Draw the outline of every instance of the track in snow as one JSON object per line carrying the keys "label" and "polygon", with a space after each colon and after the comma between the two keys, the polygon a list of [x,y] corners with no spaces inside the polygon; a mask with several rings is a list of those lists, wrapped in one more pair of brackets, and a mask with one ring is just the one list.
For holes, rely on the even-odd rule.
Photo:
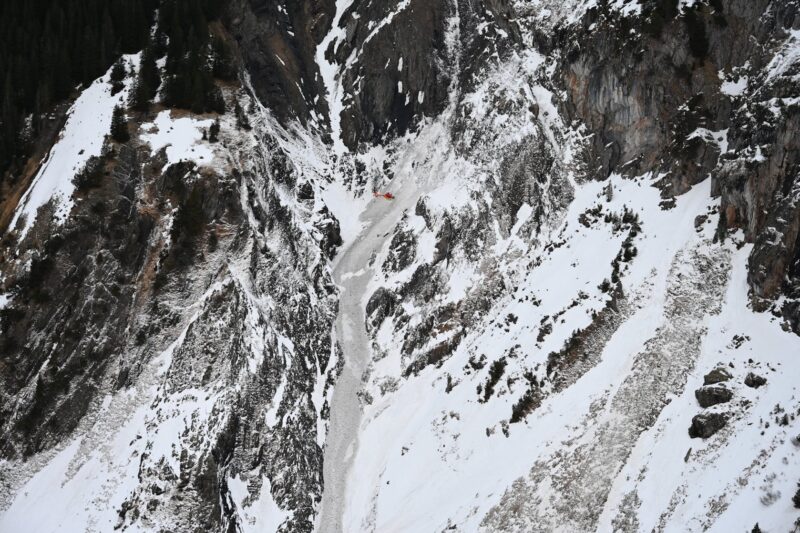
{"label": "track in snow", "polygon": [[318,524],[319,533],[339,533],[343,531],[342,519],[352,464],[358,444],[358,436],[363,412],[358,395],[362,387],[362,377],[369,363],[371,350],[365,326],[365,308],[369,284],[373,270],[370,260],[391,236],[394,229],[405,211],[415,205],[422,193],[412,177],[397,177],[389,187],[396,196],[394,200],[375,199],[368,204],[360,219],[364,226],[357,238],[347,247],[334,266],[334,280],[340,288],[340,302],[336,325],[336,335],[341,347],[345,363],[332,394],[329,428],[325,444],[323,470],[324,488]]}

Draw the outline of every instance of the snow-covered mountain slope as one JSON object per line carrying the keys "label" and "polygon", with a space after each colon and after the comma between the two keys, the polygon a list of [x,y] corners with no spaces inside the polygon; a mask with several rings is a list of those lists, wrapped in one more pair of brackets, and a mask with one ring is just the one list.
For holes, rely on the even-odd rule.
{"label": "snow-covered mountain slope", "polygon": [[[29,188],[21,199],[9,226],[13,228],[20,223],[19,236],[24,236],[36,218],[37,211],[52,200],[56,211],[56,219],[63,220],[69,213],[72,206],[72,195],[73,191],[72,176],[80,170],[92,156],[100,156],[102,152],[105,132],[109,129],[114,106],[125,102],[128,97],[131,81],[127,81],[121,91],[115,92],[110,84],[110,68],[108,73],[84,90],[68,112],[69,117],[63,128],[61,137],[42,163]],[[122,58],[136,68],[139,60],[138,55]]]}
{"label": "snow-covered mountain slope", "polygon": [[[797,377],[800,373],[800,182],[799,9],[796,1],[408,1],[387,3],[339,0],[303,5],[229,3],[221,32],[238,45],[241,79],[221,85],[229,112],[218,116],[162,108],[130,114],[132,141],[121,145],[105,137],[104,111],[85,143],[70,129],[75,117],[91,117],[109,82],[103,77],[76,98],[63,134],[46,160],[102,158],[104,177],[95,187],[44,166],[16,211],[25,225],[6,230],[0,261],[2,339],[0,363],[0,531],[564,531],[783,531],[799,527],[795,496],[800,478]],[[217,119],[222,129],[216,143],[207,134]]]}
{"label": "snow-covered mountain slope", "polygon": [[[288,153],[295,149],[311,152],[315,149],[289,136],[245,94],[232,91],[225,96],[251,108],[250,131],[237,128],[235,116],[222,117],[218,144],[202,140],[212,119],[196,120],[163,109],[139,127],[139,141],[123,146],[110,145],[108,177],[99,188],[76,192],[70,217],[44,240],[49,257],[35,248],[33,231],[21,242],[12,268],[46,262],[36,283],[25,277],[4,307],[8,339],[27,338],[26,344],[5,343],[20,372],[6,377],[2,474],[4,510],[0,530],[73,531],[166,528],[180,530],[262,527],[264,521],[298,530],[313,517],[315,494],[321,493],[321,448],[326,432],[320,421],[337,359],[331,336],[336,306],[335,291],[325,262],[338,226],[315,195],[318,187],[290,163]],[[302,199],[291,192],[296,185],[304,191]],[[82,99],[77,100],[73,114],[81,114]],[[48,513],[34,512],[45,505]]]}
{"label": "snow-covered mountain slope", "polygon": [[[697,186],[667,212],[658,208],[659,198],[648,179],[627,180],[614,176],[607,183],[593,182],[580,187],[563,222],[544,246],[531,246],[516,272],[508,272],[508,291],[477,325],[471,327],[449,359],[405,381],[396,320],[387,319],[376,333],[376,360],[366,388],[372,401],[367,407],[350,476],[344,530],[406,531],[463,530],[608,530],[619,521],[645,531],[656,527],[700,529],[703,524],[720,523],[720,531],[765,513],[762,525],[790,524],[794,514],[786,498],[780,510],[765,510],[760,497],[768,491],[793,494],[798,455],[790,430],[779,422],[783,412],[797,414],[795,369],[790,358],[800,350],[797,337],[747,309],[746,260],[749,247],[713,243],[713,227],[708,222],[695,229],[694,219],[714,211],[707,184]],[[635,258],[622,262],[620,291],[605,295],[601,288],[628,233],[618,221],[603,221],[616,212],[621,219],[626,208],[636,215],[642,232],[634,239]],[[721,365],[731,370],[732,403],[704,411],[694,397],[706,373]],[[695,414],[718,411],[730,416],[725,431],[704,442],[691,439],[687,431]],[[748,389],[742,382],[751,370],[767,378],[773,391]],[[483,285],[481,273],[469,273],[467,293]],[[585,228],[580,219],[588,213],[597,213]]]}

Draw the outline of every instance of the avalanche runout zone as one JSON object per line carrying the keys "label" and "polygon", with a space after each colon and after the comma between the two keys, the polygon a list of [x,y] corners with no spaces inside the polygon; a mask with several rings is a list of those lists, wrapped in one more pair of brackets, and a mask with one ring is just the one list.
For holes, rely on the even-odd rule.
{"label": "avalanche runout zone", "polygon": [[389,202],[381,198],[372,200],[361,217],[364,229],[342,255],[334,267],[334,280],[340,288],[341,296],[336,325],[336,334],[342,350],[345,364],[334,388],[331,403],[329,432],[326,438],[323,467],[324,489],[318,525],[319,533],[337,533],[343,531],[342,522],[347,484],[358,443],[362,410],[358,394],[362,389],[364,373],[371,358],[371,348],[365,325],[365,298],[370,280],[371,262],[375,254],[385,243],[386,235],[393,231],[405,211],[413,206],[421,194],[413,178],[395,178],[391,188],[396,192],[394,200]]}
{"label": "avalanche runout zone", "polygon": [[487,515],[481,525],[492,531],[549,531],[560,530],[583,531],[595,530],[615,477],[623,467],[639,436],[654,424],[670,395],[680,393],[699,356],[707,317],[719,313],[730,270],[730,252],[724,248],[704,249],[698,247],[679,253],[673,260],[669,273],[663,324],[634,358],[631,371],[610,400],[590,414],[583,433],[575,439],[564,443],[564,448],[549,459],[535,463],[526,479],[518,479],[495,507]]}

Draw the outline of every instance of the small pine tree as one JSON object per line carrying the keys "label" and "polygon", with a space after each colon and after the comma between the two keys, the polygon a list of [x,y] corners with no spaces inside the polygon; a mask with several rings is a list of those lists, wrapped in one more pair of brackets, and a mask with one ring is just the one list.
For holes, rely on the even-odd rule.
{"label": "small pine tree", "polygon": [[151,89],[141,77],[138,77],[134,82],[129,101],[129,106],[133,109],[144,112],[148,111],[150,106],[150,97]]}
{"label": "small pine tree", "polygon": [[728,229],[727,210],[720,206],[720,210],[718,222],[714,238],[714,242],[724,242],[727,234]]}
{"label": "small pine tree", "polygon": [[218,137],[220,130],[220,124],[218,120],[214,120],[216,121],[210,126],[209,131],[209,142],[214,143],[218,142]]}
{"label": "small pine tree", "polygon": [[115,62],[111,70],[110,79],[112,90],[112,95],[119,93],[124,87],[124,81],[127,75],[127,72],[124,64],[121,58],[116,62]]}
{"label": "small pine tree", "polygon": [[74,176],[72,181],[78,191],[84,191],[101,185],[103,177],[104,167],[104,161],[99,157],[92,155],[81,170]]}
{"label": "small pine tree", "polygon": [[206,93],[206,110],[222,114],[226,113],[226,104],[221,90],[212,81],[209,85],[209,89]]}
{"label": "small pine tree", "polygon": [[128,129],[128,125],[124,110],[121,106],[117,105],[114,109],[112,117],[110,134],[116,142],[125,143],[130,140],[130,135]]}
{"label": "small pine tree", "polygon": [[230,47],[225,40],[218,36],[214,36],[211,47],[213,62],[213,76],[220,79],[229,81],[235,79],[236,75],[236,69],[232,53]]}
{"label": "small pine tree", "polygon": [[179,206],[171,228],[171,238],[173,242],[172,258],[178,266],[186,266],[190,264],[195,256],[196,250],[195,241],[203,233],[205,226],[205,216],[203,208],[203,195],[200,187],[195,186],[184,203]]}
{"label": "small pine tree", "polygon": [[151,42],[143,51],[138,74],[133,89],[131,96],[130,106],[135,109],[141,111],[147,111],[152,100],[156,95],[161,82],[161,76],[156,61],[156,55],[155,44]]}
{"label": "small pine tree", "polygon": [[699,59],[703,59],[708,55],[709,49],[709,43],[706,31],[705,23],[701,15],[699,8],[696,6],[686,11],[684,19],[689,39],[689,47],[693,56]]}
{"label": "small pine tree", "polygon": [[238,101],[236,101],[235,108],[235,113],[236,119],[237,129],[250,131],[251,127],[248,118],[243,109]]}

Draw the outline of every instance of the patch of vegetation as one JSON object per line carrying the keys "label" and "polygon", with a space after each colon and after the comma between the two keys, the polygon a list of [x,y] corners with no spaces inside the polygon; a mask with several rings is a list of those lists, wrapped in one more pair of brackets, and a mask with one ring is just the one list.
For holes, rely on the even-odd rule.
{"label": "patch of vegetation", "polygon": [[102,183],[105,172],[105,159],[101,157],[91,156],[82,169],[74,176],[72,181],[75,186],[77,191],[85,191],[89,189],[99,187]]}
{"label": "patch of vegetation", "polygon": [[161,84],[161,75],[156,62],[157,57],[156,44],[153,40],[150,40],[142,53],[139,70],[132,89],[129,104],[134,109],[140,111],[147,111]]}
{"label": "patch of vegetation", "polygon": [[[25,164],[33,140],[50,124],[53,106],[70,98],[78,86],[86,86],[105,73],[123,54],[136,53],[144,47],[154,21],[154,13],[161,0],[4,0],[0,5],[0,78],[0,179],[10,179],[14,172],[4,176],[6,169],[15,169]],[[125,74],[122,64],[111,72],[115,92]]]}
{"label": "patch of vegetation", "polygon": [[[493,362],[490,367],[486,383],[482,387],[482,397],[481,402],[484,403],[490,399],[494,392],[496,386],[503,374],[507,365],[505,357],[503,357]],[[481,394],[481,388],[479,385],[478,390],[479,394]]]}
{"label": "patch of vegetation", "polygon": [[[205,225],[205,218],[202,205],[202,191],[199,186],[195,186],[191,191],[186,201],[180,206],[174,219],[171,229],[171,237],[176,246],[176,249],[180,251],[179,256],[182,259],[186,259],[191,260],[194,255],[194,246],[196,238],[202,233]],[[178,261],[182,264],[188,264],[188,262]]]}
{"label": "patch of vegetation", "polygon": [[110,78],[112,89],[111,94],[115,95],[124,89],[124,81],[127,76],[127,71],[123,61],[120,57],[114,64],[111,70]]}
{"label": "patch of vegetation", "polygon": [[529,387],[523,395],[512,407],[512,412],[509,423],[513,424],[521,421],[541,404],[542,394],[540,387],[534,375],[527,371],[525,376],[529,383]]}
{"label": "patch of vegetation", "polygon": [[46,256],[32,259],[27,281],[27,285],[32,299],[37,302],[45,302],[50,300],[50,295],[44,287],[44,283],[53,268],[55,263],[51,256]]}
{"label": "patch of vegetation", "polygon": [[640,0],[642,4],[643,26],[643,30],[650,35],[657,37],[661,35],[665,25],[678,16],[679,12],[679,0]]}
{"label": "patch of vegetation", "polygon": [[220,124],[218,120],[215,120],[209,128],[208,139],[209,143],[214,143],[218,142],[218,138],[220,130]]}
{"label": "patch of vegetation", "polygon": [[684,16],[684,20],[689,38],[689,48],[693,56],[699,59],[703,59],[708,56],[709,48],[709,43],[705,23],[700,13],[700,8],[696,5],[691,8],[687,9]]}
{"label": "patch of vegetation", "polygon": [[169,249],[162,251],[158,272],[154,281],[154,288],[157,290],[166,285],[169,274],[179,269],[185,268],[192,264],[198,250],[204,246],[200,238],[204,232],[207,223],[203,206],[203,186],[195,184],[184,201],[179,206],[174,216],[170,230],[171,245]]}
{"label": "patch of vegetation", "polygon": [[127,143],[130,139],[130,134],[129,134],[127,118],[124,109],[118,105],[114,107],[110,130],[111,137],[118,143]]}
{"label": "patch of vegetation", "polygon": [[241,130],[250,131],[251,127],[249,120],[243,109],[237,100],[234,110],[235,112],[237,129]]}
{"label": "patch of vegetation", "polygon": [[236,79],[237,75],[237,70],[232,50],[226,40],[216,35],[212,39],[211,49],[212,57],[212,68],[213,76],[219,79],[229,81]]}
{"label": "patch of vegetation", "polygon": [[606,278],[603,281],[598,287],[598,289],[602,292],[607,294],[611,292],[612,288],[612,286],[610,280]]}
{"label": "patch of vegetation", "polygon": [[163,91],[165,104],[169,106],[190,109],[197,113],[210,112],[225,113],[225,103],[221,91],[214,83],[215,64],[218,72],[225,72],[228,68],[221,66],[228,61],[223,58],[215,59],[209,62],[208,57],[214,55],[211,34],[208,27],[208,22],[219,17],[222,7],[221,0],[208,0],[204,2],[192,0],[164,0],[159,11],[159,30],[168,37],[166,72]]}

